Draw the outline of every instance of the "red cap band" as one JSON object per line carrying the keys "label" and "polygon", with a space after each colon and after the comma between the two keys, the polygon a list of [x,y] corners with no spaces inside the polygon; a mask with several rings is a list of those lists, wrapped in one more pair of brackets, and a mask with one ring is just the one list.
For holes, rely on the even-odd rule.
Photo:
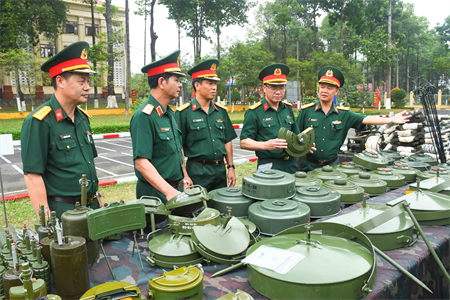
{"label": "red cap band", "polygon": [[286,75],[283,74],[277,75],[272,74],[274,75],[269,75],[263,78],[263,84],[265,83],[269,83],[275,81],[282,81],[287,82]]}
{"label": "red cap band", "polygon": [[49,71],[51,78],[52,78],[64,72],[72,70],[81,69],[90,69],[87,60],[79,58],[69,60],[61,63],[49,69]]}
{"label": "red cap band", "polygon": [[326,82],[337,85],[339,87],[340,87],[340,83],[339,80],[334,77],[332,77],[324,75],[320,78],[319,82],[323,82],[328,83]]}
{"label": "red cap band", "polygon": [[148,77],[154,76],[155,75],[162,74],[168,72],[172,72],[176,71],[177,72],[181,72],[181,69],[180,69],[178,64],[176,63],[170,63],[161,66],[150,69],[149,69],[147,73]]}
{"label": "red cap band", "polygon": [[215,70],[206,69],[208,70],[204,70],[196,72],[192,74],[192,79],[196,79],[200,77],[201,78],[213,77],[217,77],[217,74]]}

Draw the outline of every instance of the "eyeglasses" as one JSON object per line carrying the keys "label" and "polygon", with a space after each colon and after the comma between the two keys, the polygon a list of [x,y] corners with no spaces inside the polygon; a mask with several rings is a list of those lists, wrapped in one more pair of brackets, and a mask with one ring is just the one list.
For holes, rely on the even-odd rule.
{"label": "eyeglasses", "polygon": [[274,91],[284,91],[286,90],[286,86],[285,85],[277,86],[270,85],[266,84],[266,86],[269,90]]}

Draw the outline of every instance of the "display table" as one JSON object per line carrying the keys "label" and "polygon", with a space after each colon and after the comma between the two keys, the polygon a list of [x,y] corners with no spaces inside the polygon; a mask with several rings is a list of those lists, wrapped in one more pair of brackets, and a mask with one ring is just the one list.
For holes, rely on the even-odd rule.
{"label": "display table", "polygon": [[[377,274],[376,281],[373,287],[373,292],[368,295],[366,299],[450,299],[449,284],[445,279],[422,239],[421,237],[412,247],[393,250],[384,252],[390,257],[422,281],[432,290],[433,294],[427,292],[383,259],[377,256]],[[152,267],[144,260],[149,253],[147,242],[142,239],[138,240],[144,267],[142,272],[137,253],[132,258],[132,237],[125,233],[120,241],[105,242],[104,246],[114,272],[117,281],[125,281],[136,285],[143,291],[148,290],[148,280],[163,273],[163,269],[159,267]],[[252,295],[256,299],[266,299],[252,288],[247,280],[248,273],[245,267],[220,277],[210,278],[212,274],[230,265],[209,265],[204,264],[203,268],[205,272],[204,284],[204,299],[215,299],[228,293],[241,289]],[[450,226],[421,226],[447,270],[450,270]],[[90,269],[91,287],[109,281],[115,281],[110,274],[103,255],[100,255],[100,259]],[[405,187],[374,198],[369,199],[369,203],[382,204],[399,197],[405,194]],[[340,214],[344,214],[359,208],[359,203],[342,210]]]}

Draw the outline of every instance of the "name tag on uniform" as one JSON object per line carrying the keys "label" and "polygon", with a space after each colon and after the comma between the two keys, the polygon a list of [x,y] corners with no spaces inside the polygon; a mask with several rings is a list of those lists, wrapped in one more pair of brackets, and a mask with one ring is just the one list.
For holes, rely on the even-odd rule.
{"label": "name tag on uniform", "polygon": [[165,128],[160,128],[161,130],[161,132],[167,132],[171,131],[171,128],[169,127]]}
{"label": "name tag on uniform", "polygon": [[68,138],[72,138],[71,134],[66,134],[64,135],[60,135],[61,140],[68,139]]}
{"label": "name tag on uniform", "polygon": [[219,119],[217,119],[216,122],[223,123],[223,120]]}
{"label": "name tag on uniform", "polygon": [[264,123],[266,121],[270,121],[274,119],[271,117],[269,118],[263,118]]}
{"label": "name tag on uniform", "polygon": [[341,121],[337,120],[333,121],[332,120],[332,124],[337,125],[343,123]]}
{"label": "name tag on uniform", "polygon": [[319,119],[309,118],[308,121],[317,122],[318,120]]}
{"label": "name tag on uniform", "polygon": [[193,123],[202,122],[203,122],[203,119],[195,119],[194,118]]}

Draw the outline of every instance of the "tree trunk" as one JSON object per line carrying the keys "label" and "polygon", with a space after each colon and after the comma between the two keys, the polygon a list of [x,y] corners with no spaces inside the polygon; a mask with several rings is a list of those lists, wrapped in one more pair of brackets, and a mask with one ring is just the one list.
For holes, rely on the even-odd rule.
{"label": "tree trunk", "polygon": [[340,53],[343,53],[343,30],[344,10],[344,6],[341,0],[342,6],[341,4],[341,9],[340,26]]}
{"label": "tree trunk", "polygon": [[126,17],[126,71],[126,85],[125,106],[125,114],[129,116],[129,101],[131,97],[131,73],[130,66],[131,68],[130,49],[130,32],[129,11],[129,3],[128,5],[129,0],[126,0],[126,7],[125,11]]}
{"label": "tree trunk", "polygon": [[409,46],[407,47],[406,64],[406,88],[407,94],[408,96],[410,92],[409,81]]}
{"label": "tree trunk", "polygon": [[220,35],[221,33],[219,24],[219,20],[217,20],[216,35],[217,33],[217,60],[221,61],[220,60]]}
{"label": "tree trunk", "polygon": [[[96,43],[95,38],[96,34],[95,29],[94,10],[94,7],[93,0],[90,0],[91,9],[92,27],[92,42],[94,46]],[[98,100],[98,87],[97,80],[94,80],[94,99]],[[97,64],[96,60],[93,61],[93,66],[95,72],[97,69]]]}
{"label": "tree trunk", "polygon": [[314,46],[314,50],[317,51],[317,35],[316,22],[317,4],[316,0],[314,0],[313,3],[313,34]]}
{"label": "tree trunk", "polygon": [[372,92],[376,92],[375,83],[375,76],[374,65],[372,62],[371,69],[372,85]]}
{"label": "tree trunk", "polygon": [[286,65],[287,62],[287,45],[286,30],[287,32],[286,26],[283,31],[284,37],[283,55],[283,60]]}
{"label": "tree trunk", "polygon": [[144,23],[144,67],[146,64],[146,37],[147,15],[147,0],[144,5],[145,16],[144,19],[145,20]]}
{"label": "tree trunk", "polygon": [[111,13],[111,0],[105,0],[106,7],[105,18],[107,30],[108,50],[108,74],[107,78],[108,98],[108,104],[107,108],[116,108],[117,106],[115,95],[114,84],[114,55],[113,42],[112,44],[113,36],[112,18]]}
{"label": "tree trunk", "polygon": [[398,54],[397,52],[396,63],[396,87],[399,87],[399,63]]}
{"label": "tree trunk", "polygon": [[[389,6],[388,25],[388,34],[389,38],[388,47],[389,51],[392,47],[392,42],[391,35],[392,28],[391,30],[392,24],[392,0],[389,0]],[[391,65],[390,60],[388,61],[387,76],[387,98],[390,99],[391,97],[391,74],[391,70],[392,66]]]}
{"label": "tree trunk", "polygon": [[151,4],[150,19],[150,27],[151,47],[151,54],[152,62],[156,60],[156,41],[158,37],[154,30],[154,7],[156,3],[156,0],[152,0]]}
{"label": "tree trunk", "polygon": [[177,16],[177,21],[178,37],[178,49],[181,50],[180,37],[181,39],[181,28],[180,19],[180,15]]}

